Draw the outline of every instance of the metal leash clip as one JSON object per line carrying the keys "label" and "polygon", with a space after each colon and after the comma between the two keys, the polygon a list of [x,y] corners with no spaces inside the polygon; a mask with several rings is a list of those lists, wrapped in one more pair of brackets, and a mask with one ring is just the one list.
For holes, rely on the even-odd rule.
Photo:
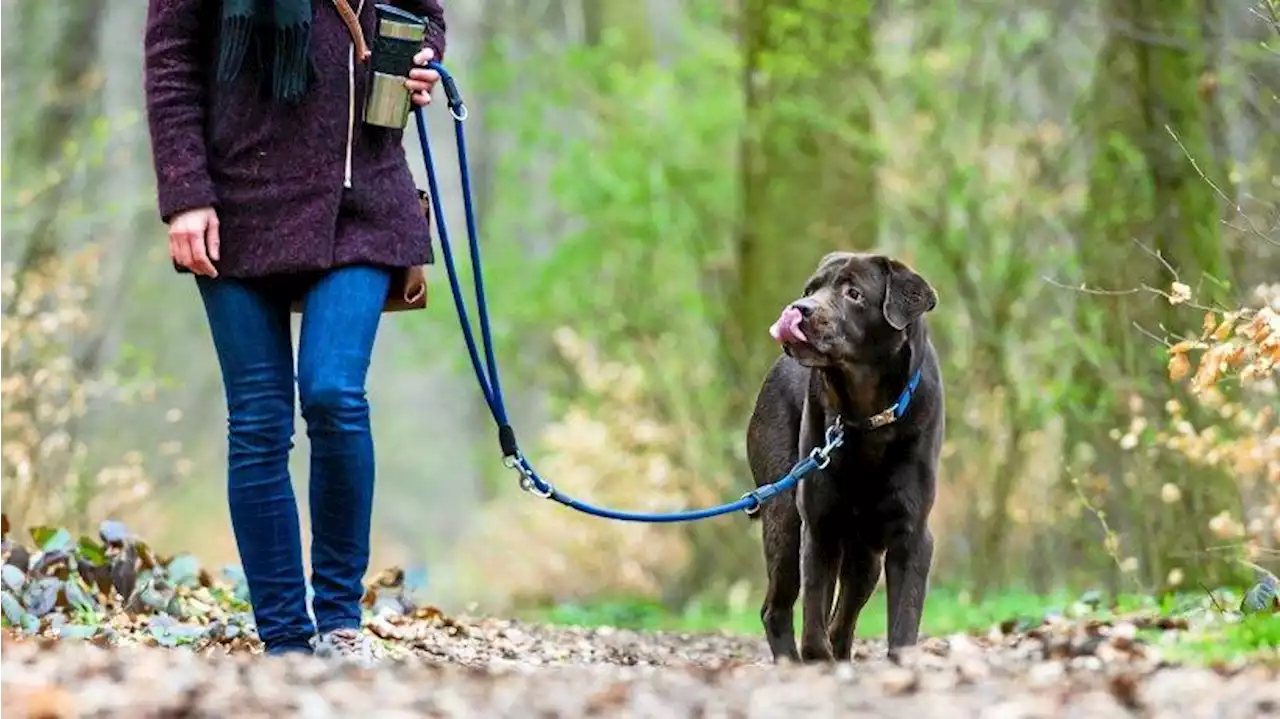
{"label": "metal leash clip", "polygon": [[[518,453],[516,455],[505,457],[502,463],[507,467],[514,470],[519,474],[518,485],[521,490],[545,499],[550,498],[554,490],[552,486],[544,480],[537,480],[522,454]],[[540,483],[546,489],[539,489]]]}
{"label": "metal leash clip", "polygon": [[826,430],[824,439],[826,443],[821,447],[815,447],[808,456],[815,461],[818,469],[823,469],[829,465],[832,453],[843,444],[843,421],[837,416],[835,420]]}

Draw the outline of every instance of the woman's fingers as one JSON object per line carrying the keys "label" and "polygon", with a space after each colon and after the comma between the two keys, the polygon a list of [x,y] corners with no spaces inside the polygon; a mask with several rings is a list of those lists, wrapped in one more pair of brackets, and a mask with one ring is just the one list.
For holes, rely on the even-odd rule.
{"label": "woman's fingers", "polygon": [[439,72],[429,68],[415,67],[410,70],[409,75],[410,81],[418,81],[423,82],[429,85],[434,85],[440,78]]}
{"label": "woman's fingers", "polygon": [[405,85],[411,92],[413,102],[421,107],[429,104],[431,91],[440,78],[439,73],[433,69],[415,68],[410,71],[409,79],[406,80]]}
{"label": "woman's fingers", "polygon": [[170,237],[170,245],[171,257],[173,261],[184,268],[191,269],[192,258],[190,252],[190,246],[184,235],[171,232]]}
{"label": "woman's fingers", "polygon": [[188,267],[198,274],[210,277],[217,277],[217,272],[209,258],[206,247],[206,243],[204,233],[190,235],[188,240],[192,259],[192,264]]}
{"label": "woman's fingers", "polygon": [[178,264],[198,274],[216,278],[218,273],[212,262],[217,259],[220,249],[220,241],[218,237],[216,213],[209,207],[197,210],[190,211],[176,217],[170,225],[169,232],[171,258]]}
{"label": "woman's fingers", "polygon": [[207,228],[206,237],[207,249],[209,258],[215,262],[220,261],[220,245],[219,222],[216,215],[209,220]]}
{"label": "woman's fingers", "polygon": [[434,51],[430,48],[423,48],[414,56],[413,61],[417,67],[411,69],[405,84],[411,93],[412,102],[419,106],[425,106],[429,104],[431,99],[430,94],[434,86],[440,79],[439,73],[435,70],[425,66],[435,58]]}

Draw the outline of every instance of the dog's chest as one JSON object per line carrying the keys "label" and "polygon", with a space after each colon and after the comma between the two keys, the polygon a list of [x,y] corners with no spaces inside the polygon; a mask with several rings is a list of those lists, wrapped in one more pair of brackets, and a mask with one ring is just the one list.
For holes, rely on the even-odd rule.
{"label": "dog's chest", "polygon": [[[838,460],[832,463],[832,484],[840,506],[840,513],[856,518],[863,530],[870,535],[881,535],[892,532],[896,525],[910,520],[914,495],[909,476],[895,470],[903,463],[897,455],[894,443],[876,438],[860,437],[846,444]],[[867,536],[878,545],[880,537]]]}
{"label": "dog's chest", "polygon": [[839,450],[835,461],[842,473],[854,473],[860,475],[874,474],[881,475],[889,473],[898,462],[896,456],[902,443],[889,431],[876,431],[864,432],[851,430],[846,432],[843,445]]}

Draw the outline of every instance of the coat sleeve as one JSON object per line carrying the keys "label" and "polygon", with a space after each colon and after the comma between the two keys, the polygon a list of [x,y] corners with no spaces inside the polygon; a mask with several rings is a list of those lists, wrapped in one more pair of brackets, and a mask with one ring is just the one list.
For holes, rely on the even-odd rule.
{"label": "coat sleeve", "polygon": [[167,223],[176,215],[186,210],[215,205],[217,198],[209,172],[205,137],[206,91],[204,61],[204,42],[212,33],[202,26],[202,0],[149,0],[145,32],[144,69],[144,90],[161,219]]}
{"label": "coat sleeve", "polygon": [[398,0],[395,4],[407,11],[426,18],[429,22],[425,45],[432,48],[437,60],[443,60],[446,47],[446,22],[441,0]]}

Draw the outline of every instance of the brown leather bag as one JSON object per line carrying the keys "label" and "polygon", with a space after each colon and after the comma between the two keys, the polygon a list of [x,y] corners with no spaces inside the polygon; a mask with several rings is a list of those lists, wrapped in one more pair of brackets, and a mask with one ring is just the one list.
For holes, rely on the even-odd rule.
{"label": "brown leather bag", "polygon": [[[387,299],[384,305],[384,312],[394,312],[419,309],[424,309],[427,304],[427,286],[424,266],[417,266],[398,270],[393,277]],[[420,207],[429,224],[431,217],[431,205],[429,195],[426,191],[418,190]]]}

